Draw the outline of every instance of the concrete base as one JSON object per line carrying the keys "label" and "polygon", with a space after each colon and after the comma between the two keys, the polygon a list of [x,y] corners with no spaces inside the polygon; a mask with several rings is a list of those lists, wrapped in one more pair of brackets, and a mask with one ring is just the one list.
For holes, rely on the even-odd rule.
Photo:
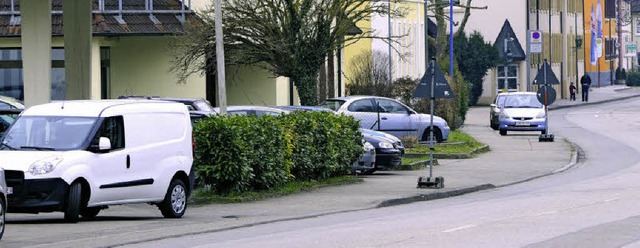
{"label": "concrete base", "polygon": [[442,177],[434,177],[436,178],[428,177],[419,177],[418,182],[417,188],[444,188],[444,178]]}
{"label": "concrete base", "polygon": [[554,135],[552,134],[541,134],[539,137],[539,142],[554,142]]}

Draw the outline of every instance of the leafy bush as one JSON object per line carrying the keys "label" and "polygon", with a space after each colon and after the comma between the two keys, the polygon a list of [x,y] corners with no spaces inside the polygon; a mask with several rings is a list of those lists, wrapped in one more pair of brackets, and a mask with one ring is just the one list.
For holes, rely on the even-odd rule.
{"label": "leafy bush", "polygon": [[627,75],[626,70],[624,67],[621,71],[621,75],[620,79],[626,80],[627,79]]}
{"label": "leafy bush", "polygon": [[618,67],[615,71],[615,79],[622,79],[622,71],[620,67]]}
{"label": "leafy bush", "polygon": [[282,125],[273,125],[278,122],[276,117],[266,116],[260,118],[251,116],[232,116],[217,116],[201,120],[194,126],[194,140],[196,144],[194,163],[196,173],[199,179],[206,185],[210,185],[214,191],[223,193],[248,191],[254,189],[262,189],[269,188],[286,183],[290,175],[288,170],[291,166],[291,155],[290,142]]}
{"label": "leafy bush", "polygon": [[291,114],[276,117],[272,116],[215,116],[201,120],[194,126],[194,139],[196,146],[194,153],[194,166],[198,180],[215,192],[225,194],[267,189],[282,185],[293,179],[310,180],[319,180],[350,173],[352,163],[362,152],[362,138],[358,128],[358,123],[351,117],[341,116],[326,112],[296,112]]}
{"label": "leafy bush", "polygon": [[297,179],[302,180],[320,180],[332,177],[345,175],[351,171],[351,164],[355,161],[362,152],[362,135],[358,130],[359,126],[358,122],[352,117],[342,115],[338,115],[328,112],[305,112],[299,111],[291,114],[282,116],[283,122],[291,132],[293,140],[293,166],[290,173]]}
{"label": "leafy bush", "polygon": [[627,76],[626,84],[629,86],[640,86],[640,72],[629,72]]}

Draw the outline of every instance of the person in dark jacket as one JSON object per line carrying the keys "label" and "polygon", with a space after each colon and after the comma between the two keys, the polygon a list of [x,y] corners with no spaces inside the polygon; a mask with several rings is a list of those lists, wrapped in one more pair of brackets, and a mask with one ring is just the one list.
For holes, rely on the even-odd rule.
{"label": "person in dark jacket", "polygon": [[584,74],[581,79],[580,81],[582,86],[581,90],[582,92],[582,101],[584,102],[588,102],[588,98],[589,88],[591,84],[591,79],[589,75],[588,74]]}
{"label": "person in dark jacket", "polygon": [[577,89],[573,82],[572,81],[569,88],[570,92],[570,101],[575,101],[576,99],[576,89]]}

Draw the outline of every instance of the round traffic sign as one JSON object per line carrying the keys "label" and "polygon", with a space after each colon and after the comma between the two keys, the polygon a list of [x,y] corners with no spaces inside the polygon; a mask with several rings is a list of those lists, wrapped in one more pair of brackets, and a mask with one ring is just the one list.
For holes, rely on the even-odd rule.
{"label": "round traffic sign", "polygon": [[537,98],[539,102],[546,106],[551,105],[556,99],[556,92],[554,88],[550,86],[542,86],[538,89],[537,94]]}

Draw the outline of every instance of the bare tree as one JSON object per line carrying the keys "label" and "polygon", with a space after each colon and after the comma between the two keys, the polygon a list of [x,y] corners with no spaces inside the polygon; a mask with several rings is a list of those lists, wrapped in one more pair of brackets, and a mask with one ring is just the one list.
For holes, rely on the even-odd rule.
{"label": "bare tree", "polygon": [[[361,34],[344,37],[348,30],[361,21],[369,21],[375,15],[390,15],[394,17],[401,16],[397,9],[390,14],[385,4],[389,1],[349,0],[235,0],[224,2],[222,9],[226,64],[231,66],[236,65],[251,65],[261,67],[276,76],[290,77],[296,85],[302,105],[315,105],[317,98],[318,69],[325,61],[329,51],[334,51],[363,38],[382,39],[386,41],[386,37],[379,37],[374,34],[375,30],[364,28]],[[208,68],[215,72],[215,64],[205,63],[204,57],[215,57],[213,6],[199,14],[201,20],[187,25],[188,33],[176,40],[173,45],[174,57],[173,70],[183,79],[192,74],[205,72]]]}
{"label": "bare tree", "polygon": [[377,50],[372,52],[364,51],[354,57],[353,61],[350,64],[350,75],[347,79],[347,83],[346,87],[348,95],[362,95],[391,96],[392,90],[392,85],[389,81],[389,58],[387,54]]}

